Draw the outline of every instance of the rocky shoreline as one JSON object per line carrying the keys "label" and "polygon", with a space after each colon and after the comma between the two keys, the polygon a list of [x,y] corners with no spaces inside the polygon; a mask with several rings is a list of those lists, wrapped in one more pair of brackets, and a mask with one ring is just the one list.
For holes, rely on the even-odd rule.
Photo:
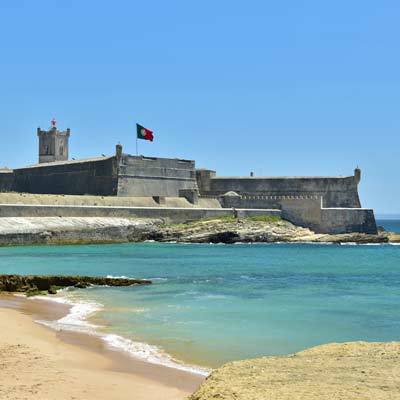
{"label": "rocky shoreline", "polygon": [[147,241],[189,243],[274,243],[278,242],[291,243],[355,243],[359,244],[380,243],[400,243],[400,234],[381,231],[377,234],[348,233],[342,234],[318,234],[307,228],[300,227],[279,218],[265,215],[251,218],[243,218],[225,217],[195,221],[179,224],[168,224],[160,219],[95,218],[84,217],[0,218],[0,246],[47,244],[92,244],[142,242]]}
{"label": "rocky shoreline", "polygon": [[83,276],[43,275],[17,275],[0,275],[0,292],[15,292],[24,293],[29,296],[41,294],[56,294],[57,290],[67,287],[86,288],[93,285],[106,286],[114,286],[123,287],[137,285],[147,285],[153,283],[149,280],[114,278]]}
{"label": "rocky shoreline", "polygon": [[190,396],[188,400],[210,400],[214,399],[225,400],[263,400],[267,399],[276,400],[349,400],[372,399],[377,400],[400,399],[400,342],[381,343],[365,342],[350,342],[348,343],[332,343],[311,348],[292,355],[266,357],[229,363],[214,371],[194,394]]}
{"label": "rocky shoreline", "polygon": [[172,225],[160,227],[158,241],[172,241],[188,243],[225,243],[229,244],[238,243],[274,243],[278,242],[293,243],[356,243],[360,244],[373,243],[400,243],[400,234],[381,231],[377,234],[350,233],[340,234],[318,234],[307,228],[300,227],[277,217],[263,216],[259,217],[249,218],[244,219],[224,218],[209,220],[196,221],[185,224]]}

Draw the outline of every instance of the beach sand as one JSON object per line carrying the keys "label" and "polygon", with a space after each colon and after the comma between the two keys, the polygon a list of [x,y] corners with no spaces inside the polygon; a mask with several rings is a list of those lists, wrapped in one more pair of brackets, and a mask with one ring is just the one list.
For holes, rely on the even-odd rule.
{"label": "beach sand", "polygon": [[38,317],[49,320],[59,318],[68,312],[68,307],[60,304],[60,308],[49,302],[37,300],[31,300],[1,295],[0,300],[0,398],[16,400],[37,398],[43,400],[91,399],[102,400],[123,399],[148,400],[157,399],[170,400],[184,399],[198,387],[204,378],[190,373],[148,363],[137,360],[121,352],[109,350],[101,340],[85,334],[54,331],[34,322]]}

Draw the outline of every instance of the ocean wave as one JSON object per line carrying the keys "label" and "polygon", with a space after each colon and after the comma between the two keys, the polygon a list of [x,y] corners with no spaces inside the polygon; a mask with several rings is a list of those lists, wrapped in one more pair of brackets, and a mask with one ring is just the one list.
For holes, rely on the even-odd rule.
{"label": "ocean wave", "polygon": [[103,335],[103,340],[107,343],[109,347],[118,350],[123,350],[134,357],[153,364],[163,365],[164,366],[205,376],[209,376],[210,370],[195,366],[183,364],[176,361],[170,356],[162,351],[161,349],[156,346],[134,341],[115,334]]}
{"label": "ocean wave", "polygon": [[130,277],[123,275],[119,276],[107,275],[106,278],[115,279],[124,279],[133,280],[137,278]]}
{"label": "ocean wave", "polygon": [[73,300],[65,296],[52,297],[42,296],[34,296],[29,299],[37,299],[70,305],[71,307],[67,315],[55,321],[38,320],[34,321],[57,331],[65,330],[74,332],[85,333],[99,338],[105,342],[110,349],[118,350],[126,352],[134,358],[154,364],[160,365],[204,376],[208,376],[211,370],[204,368],[185,364],[173,359],[170,355],[166,353],[159,347],[145,343],[132,340],[113,333],[104,333],[100,331],[101,326],[89,323],[87,319],[105,307],[101,303],[78,300]]}
{"label": "ocean wave", "polygon": [[348,242],[340,242],[339,244],[342,246],[384,246],[388,244],[389,243],[366,243]]}
{"label": "ocean wave", "polygon": [[36,322],[52,328],[58,331],[63,330],[69,330],[84,333],[94,334],[100,326],[89,323],[87,319],[105,307],[97,302],[81,301],[73,301],[66,297],[57,297],[47,298],[43,296],[37,296],[33,298],[44,300],[56,302],[56,303],[70,305],[71,307],[67,315],[55,321],[37,320]]}
{"label": "ocean wave", "polygon": [[154,282],[168,281],[168,278],[162,277],[152,277],[148,278],[148,279]]}
{"label": "ocean wave", "polygon": [[240,278],[244,280],[247,280],[254,281],[258,279],[256,277],[252,277],[247,275],[241,275]]}
{"label": "ocean wave", "polygon": [[226,299],[230,296],[228,296],[220,294],[202,294],[204,295],[197,296],[196,295],[195,300],[217,300]]}

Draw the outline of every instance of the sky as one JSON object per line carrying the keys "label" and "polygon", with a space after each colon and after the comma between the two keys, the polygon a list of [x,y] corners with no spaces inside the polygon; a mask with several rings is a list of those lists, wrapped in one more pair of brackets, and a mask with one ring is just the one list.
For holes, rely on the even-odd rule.
{"label": "sky", "polygon": [[135,122],[154,130],[155,142],[139,141],[139,153],[149,156],[195,159],[197,167],[215,169],[219,175],[243,175],[288,176],[352,175],[356,165],[362,169],[360,192],[362,206],[374,208],[377,213],[400,214],[400,187],[399,183],[400,131],[400,2],[396,0],[309,1],[235,0],[157,0],[138,1],[66,0],[0,0],[0,166],[18,167],[37,162],[38,144],[35,129],[49,127],[51,118],[56,118],[60,129],[71,128],[70,156],[76,158],[113,154],[117,143],[122,143],[125,153],[135,153]]}

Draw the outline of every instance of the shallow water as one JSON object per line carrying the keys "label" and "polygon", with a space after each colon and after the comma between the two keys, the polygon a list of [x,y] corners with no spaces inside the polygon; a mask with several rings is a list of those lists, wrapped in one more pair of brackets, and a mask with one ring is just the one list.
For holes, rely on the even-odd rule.
{"label": "shallow water", "polygon": [[358,340],[383,341],[400,340],[400,246],[388,245],[318,245],[312,244],[197,245],[144,243],[100,246],[55,246],[0,248],[0,273],[79,274],[149,278],[155,283],[149,286],[121,288],[93,288],[85,290],[70,290],[62,293],[62,298],[77,305],[72,314],[52,326],[100,333],[111,346],[123,348],[150,361],[171,364],[171,360],[159,350],[163,350],[180,360],[202,366],[217,366],[226,361],[271,354],[285,354],[326,342]]}

